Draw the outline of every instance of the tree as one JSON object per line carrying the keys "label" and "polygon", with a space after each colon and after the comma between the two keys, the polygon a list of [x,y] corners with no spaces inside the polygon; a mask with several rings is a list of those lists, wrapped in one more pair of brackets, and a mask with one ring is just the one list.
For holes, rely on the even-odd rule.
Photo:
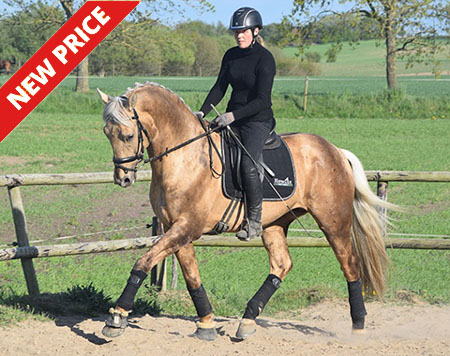
{"label": "tree", "polygon": [[[354,14],[375,20],[378,25],[375,29],[384,40],[386,51],[386,76],[388,89],[392,90],[398,88],[396,62],[398,56],[406,58],[410,66],[415,62],[425,61],[432,64],[434,54],[444,46],[443,40],[438,40],[438,34],[448,32],[448,7],[443,0],[341,0],[339,4],[348,4],[351,9],[334,14],[341,19],[342,23],[349,19],[349,15]],[[293,0],[293,9],[290,16],[285,18],[284,24],[293,26],[296,30],[291,32],[296,39],[301,40],[299,45],[302,49],[309,44],[308,36],[320,18],[334,12],[330,10],[334,2],[330,0]],[[317,14],[311,13],[318,8],[322,10]],[[302,26],[303,22],[308,22],[308,26]]]}
{"label": "tree", "polygon": [[[4,1],[8,8],[14,11],[8,16],[17,29],[23,26],[24,22],[20,20],[20,16],[28,14],[31,9],[37,10],[38,16],[34,17],[32,22],[28,21],[30,25],[43,28],[57,28],[63,25],[74,13],[78,9],[84,4],[85,0],[61,0],[57,1],[49,0],[41,0],[37,2],[33,0],[6,0]],[[131,14],[128,26],[118,26],[109,37],[113,39],[121,38],[128,41],[125,43],[120,43],[116,41],[115,45],[122,46],[120,45],[128,46],[135,41],[135,38],[120,33],[120,31],[126,31],[131,33],[130,29],[151,26],[158,23],[163,14],[172,13],[176,12],[183,15],[185,11],[186,7],[194,7],[201,11],[208,11],[214,8],[207,0],[171,0],[167,1],[157,0],[143,0],[139,6],[139,9],[135,9]],[[77,69],[77,78],[76,91],[85,91],[89,90],[88,81],[88,60],[87,58],[80,63]],[[61,17],[62,10],[65,16]],[[46,41],[38,44],[39,47]]]}
{"label": "tree", "polygon": [[218,43],[215,39],[211,37],[198,34],[193,39],[196,46],[195,56],[195,60],[193,66],[194,74],[200,76],[210,76],[217,75],[220,67],[221,60],[222,54]]}

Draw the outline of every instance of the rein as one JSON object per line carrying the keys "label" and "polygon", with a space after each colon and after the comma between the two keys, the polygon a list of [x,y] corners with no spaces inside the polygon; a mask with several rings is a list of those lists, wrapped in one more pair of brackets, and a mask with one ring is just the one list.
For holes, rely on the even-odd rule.
{"label": "rein", "polygon": [[[138,144],[136,152],[134,156],[119,158],[113,157],[113,161],[115,168],[119,168],[123,170],[126,174],[130,171],[137,172],[137,165],[143,161],[143,164],[150,163],[154,161],[159,160],[166,156],[170,153],[175,151],[196,141],[206,136],[210,139],[211,133],[215,132],[221,127],[216,127],[212,129],[206,128],[202,122],[202,126],[205,130],[205,132],[171,148],[167,148],[163,153],[153,156],[147,159],[144,159],[144,153],[145,149],[144,145],[143,132],[150,144],[151,142],[148,132],[139,120],[139,116],[134,108],[133,109],[134,116],[130,119],[136,120],[138,131]],[[131,168],[123,166],[122,164],[132,162],[134,161],[138,161],[135,168]],[[209,142],[211,146],[211,141],[209,141]],[[210,154],[211,157],[211,151]]]}

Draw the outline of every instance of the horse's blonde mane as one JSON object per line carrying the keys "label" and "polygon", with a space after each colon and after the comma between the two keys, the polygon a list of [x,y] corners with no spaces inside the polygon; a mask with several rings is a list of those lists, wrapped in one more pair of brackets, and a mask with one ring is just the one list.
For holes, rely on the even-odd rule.
{"label": "horse's blonde mane", "polygon": [[126,95],[127,95],[135,91],[135,90],[148,87],[148,88],[155,87],[160,88],[170,93],[171,94],[191,112],[192,112],[191,108],[187,105],[185,101],[177,94],[170,89],[158,83],[148,81],[144,83],[135,83],[135,87],[133,88],[128,88],[125,94]]}
{"label": "horse's blonde mane", "polygon": [[[109,102],[105,105],[103,114],[103,118],[105,122],[112,121],[116,123],[125,125],[130,127],[130,120],[131,118],[123,104],[123,99],[119,96],[117,97],[109,97]],[[135,88],[128,88],[127,91],[122,95],[128,96],[133,93],[138,89],[153,88],[159,88],[171,94],[192,113],[191,108],[187,105],[183,99],[171,90],[158,83],[152,82],[148,82],[142,83],[135,83]]]}
{"label": "horse's blonde mane", "polygon": [[120,97],[109,97],[109,101],[105,104],[103,114],[103,119],[106,124],[110,121],[118,124],[122,124],[130,127],[130,117],[125,108]]}

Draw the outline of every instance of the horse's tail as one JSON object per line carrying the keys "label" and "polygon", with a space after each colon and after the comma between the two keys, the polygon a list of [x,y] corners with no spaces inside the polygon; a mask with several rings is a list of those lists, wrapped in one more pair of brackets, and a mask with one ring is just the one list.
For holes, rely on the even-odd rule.
{"label": "horse's tail", "polygon": [[350,163],[353,171],[355,190],[353,205],[353,215],[351,232],[352,242],[354,248],[360,260],[361,278],[365,290],[370,293],[375,292],[379,297],[383,296],[385,288],[385,283],[387,279],[387,271],[389,264],[389,260],[385,250],[385,246],[383,238],[383,218],[377,208],[383,208],[399,210],[398,206],[386,202],[382,200],[373,193],[369,185],[362,165],[358,158],[352,153],[346,150],[342,149],[347,159]]}

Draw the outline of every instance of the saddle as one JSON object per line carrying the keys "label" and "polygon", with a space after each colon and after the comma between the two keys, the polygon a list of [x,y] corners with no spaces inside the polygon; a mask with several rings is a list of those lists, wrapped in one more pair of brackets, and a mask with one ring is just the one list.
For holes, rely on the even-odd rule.
{"label": "saddle", "polygon": [[[294,167],[290,151],[283,139],[273,129],[265,143],[262,156],[259,160],[257,168],[263,185],[263,200],[268,201],[273,201],[286,200],[292,196],[296,187],[296,179]],[[224,195],[231,200],[221,219],[216,225],[210,233],[217,234],[227,231],[229,227],[229,221],[238,205],[240,210],[242,206],[240,203],[244,200],[244,196],[240,168],[241,158],[243,153],[240,145],[230,133],[228,130],[221,131],[222,155],[225,167],[224,173],[222,176],[222,186]]]}
{"label": "saddle", "polygon": [[[262,156],[258,161],[259,165],[258,169],[261,180],[263,184],[263,199],[267,201],[277,201],[291,197],[295,190],[296,184],[296,180],[294,167],[290,151],[283,138],[272,131],[265,143]],[[225,174],[223,175],[222,184],[224,195],[230,199],[237,199],[241,201],[243,198],[243,189],[240,168],[241,158],[243,153],[241,147],[228,130],[222,130],[222,153],[225,163]]]}

